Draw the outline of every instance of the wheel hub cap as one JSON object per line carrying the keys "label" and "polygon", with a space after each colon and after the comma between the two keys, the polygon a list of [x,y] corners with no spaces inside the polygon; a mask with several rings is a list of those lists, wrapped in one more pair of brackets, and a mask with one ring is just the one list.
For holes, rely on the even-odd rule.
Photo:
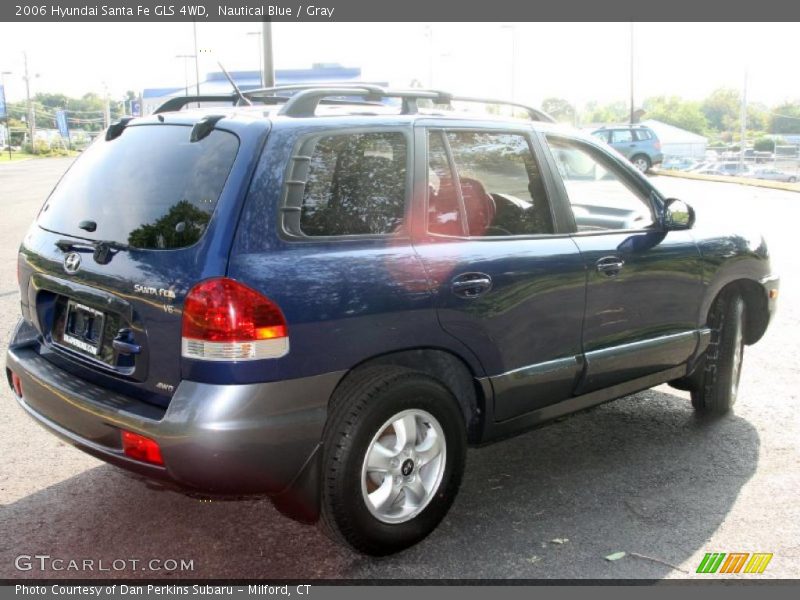
{"label": "wheel hub cap", "polygon": [[435,417],[426,411],[412,409],[398,413],[381,426],[368,447],[362,468],[361,489],[365,504],[374,517],[385,523],[401,523],[413,519],[428,505],[435,495],[443,477],[446,461],[446,447],[443,429]]}

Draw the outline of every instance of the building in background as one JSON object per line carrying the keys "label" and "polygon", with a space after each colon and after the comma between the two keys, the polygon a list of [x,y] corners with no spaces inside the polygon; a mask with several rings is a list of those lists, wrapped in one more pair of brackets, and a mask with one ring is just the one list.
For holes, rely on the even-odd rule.
{"label": "building in background", "polygon": [[[275,80],[277,85],[337,83],[352,83],[361,81],[361,69],[357,67],[353,68],[343,67],[337,64],[316,63],[309,69],[279,69],[275,71]],[[153,113],[157,107],[170,98],[185,95],[188,87],[189,96],[196,93],[196,87],[194,83],[180,86],[163,88],[144,88],[142,95],[142,102],[143,114],[147,115]],[[230,94],[233,89],[222,71],[209,73],[204,81],[200,81],[200,94]],[[242,91],[261,88],[261,75],[259,71],[233,71],[229,74]]]}
{"label": "building in background", "polygon": [[708,138],[654,119],[641,121],[640,124],[650,128],[655,132],[661,144],[661,149],[664,156],[692,158],[700,160],[704,160],[708,142]]}

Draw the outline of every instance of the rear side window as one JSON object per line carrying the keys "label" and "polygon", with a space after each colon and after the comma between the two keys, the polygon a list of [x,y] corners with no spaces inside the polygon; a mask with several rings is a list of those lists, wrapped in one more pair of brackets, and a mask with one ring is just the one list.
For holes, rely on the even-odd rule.
{"label": "rear side window", "polygon": [[[67,173],[52,193],[39,216],[38,223],[42,228],[59,233],[86,239],[118,242],[142,249],[174,249],[190,246],[201,238],[212,215],[237,153],[239,145],[238,138],[229,132],[214,130],[200,141],[190,142],[191,127],[164,125],[130,126],[117,138],[110,141],[100,138],[86,150]],[[94,231],[78,227],[84,220],[94,224]]]}
{"label": "rear side window", "polygon": [[624,143],[633,141],[633,135],[630,129],[621,129],[619,130],[612,130],[611,135],[611,143]]}
{"label": "rear side window", "polygon": [[[502,236],[548,234],[553,232],[552,219],[539,166],[524,135],[512,133],[461,131],[448,131],[444,137],[442,132],[432,130],[429,134],[428,197],[428,217],[429,231],[440,234],[477,236]],[[457,175],[458,186],[454,186],[454,180],[445,155],[448,146]]]}
{"label": "rear side window", "polygon": [[644,141],[652,139],[653,135],[649,130],[643,129],[638,129],[634,131],[635,140],[640,141]]}
{"label": "rear side window", "polygon": [[399,132],[369,132],[333,135],[319,138],[312,150],[300,208],[299,233],[308,236],[378,235],[397,233],[404,223],[407,165],[407,142],[404,134]]}

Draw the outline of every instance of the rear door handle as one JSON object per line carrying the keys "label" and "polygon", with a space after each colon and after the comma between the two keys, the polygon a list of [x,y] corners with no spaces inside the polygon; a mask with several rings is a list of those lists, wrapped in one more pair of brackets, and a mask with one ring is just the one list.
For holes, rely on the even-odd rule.
{"label": "rear door handle", "polygon": [[624,260],[616,256],[608,256],[599,259],[596,263],[596,270],[600,273],[604,274],[609,277],[617,276],[624,266]]}
{"label": "rear door handle", "polygon": [[489,291],[492,286],[492,279],[488,274],[474,272],[472,273],[465,273],[458,276],[451,281],[451,290],[453,294],[459,297],[468,299],[475,298]]}

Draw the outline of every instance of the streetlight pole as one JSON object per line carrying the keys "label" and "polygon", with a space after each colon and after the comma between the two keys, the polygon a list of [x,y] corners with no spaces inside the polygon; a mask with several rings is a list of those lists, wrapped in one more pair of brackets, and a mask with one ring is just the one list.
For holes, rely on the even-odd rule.
{"label": "streetlight pole", "polygon": [[262,31],[252,31],[247,33],[248,36],[258,36],[257,40],[258,42],[259,65],[259,69],[260,87],[264,87],[263,55],[262,48]]}
{"label": "streetlight pole", "polygon": [[263,85],[266,87],[275,87],[275,81],[274,62],[273,53],[272,24],[269,20],[262,23],[262,37],[261,37],[263,48]]}
{"label": "streetlight pole", "polygon": [[5,109],[6,131],[7,138],[6,141],[9,157],[10,162],[12,158],[11,149],[10,115],[9,114],[6,90],[5,77],[7,75],[12,75],[13,73],[9,71],[3,71],[0,74],[0,79],[2,83],[4,100],[5,100]]}

